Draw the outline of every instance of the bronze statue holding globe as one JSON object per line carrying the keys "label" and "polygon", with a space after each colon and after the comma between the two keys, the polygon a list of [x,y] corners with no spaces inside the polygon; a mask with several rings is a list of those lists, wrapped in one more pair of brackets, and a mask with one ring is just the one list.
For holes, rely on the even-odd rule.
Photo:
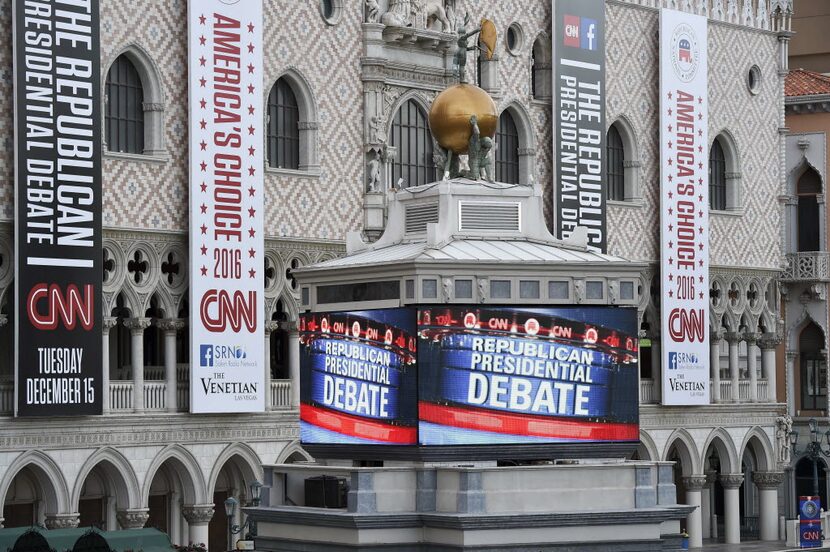
{"label": "bronze statue holding globe", "polygon": [[[486,179],[492,181],[493,173],[491,156],[498,117],[496,106],[490,95],[477,86],[468,83],[466,77],[467,52],[480,48],[488,59],[492,59],[496,42],[496,31],[493,22],[485,19],[477,29],[467,32],[469,16],[465,16],[464,24],[458,28],[458,47],[454,58],[460,82],[444,90],[433,102],[429,115],[430,128],[443,153],[443,166],[444,179],[464,177],[474,180]],[[459,155],[468,155],[469,171],[460,171]],[[479,46],[470,47],[467,40],[479,34]]]}

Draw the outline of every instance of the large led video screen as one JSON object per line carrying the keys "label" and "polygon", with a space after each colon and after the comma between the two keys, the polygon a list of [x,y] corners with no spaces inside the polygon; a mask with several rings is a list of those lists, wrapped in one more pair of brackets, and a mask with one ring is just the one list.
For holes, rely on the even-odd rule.
{"label": "large led video screen", "polygon": [[373,445],[417,445],[417,345],[414,310],[403,308],[352,312],[304,314],[300,319],[300,346],[301,388],[300,423],[301,441],[306,444]]}
{"label": "large led video screen", "polygon": [[442,306],[418,309],[419,441],[421,445],[474,445],[621,442],[638,441],[638,351],[636,310],[604,307],[565,308],[469,307]]}

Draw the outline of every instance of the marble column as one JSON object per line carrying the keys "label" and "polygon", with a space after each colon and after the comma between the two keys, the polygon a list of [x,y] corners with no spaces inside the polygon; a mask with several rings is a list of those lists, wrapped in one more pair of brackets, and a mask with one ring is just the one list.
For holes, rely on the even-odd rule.
{"label": "marble column", "polygon": [[662,357],[660,345],[660,335],[653,335],[651,339],[651,352],[652,366],[653,388],[653,399],[658,404],[662,404]]}
{"label": "marble column", "polygon": [[118,510],[116,515],[119,524],[122,530],[137,529],[142,529],[149,519],[149,508],[135,508],[133,509]]}
{"label": "marble column", "polygon": [[145,408],[144,405],[144,370],[143,347],[143,333],[151,324],[151,318],[133,318],[124,320],[124,324],[131,332],[131,366],[133,382],[133,408],[135,412],[143,412]]}
{"label": "marble column", "polygon": [[703,532],[702,521],[702,498],[701,494],[707,483],[707,477],[701,474],[683,477],[683,483],[686,490],[685,500],[687,505],[696,507],[693,511],[687,515],[687,531],[689,535],[689,544],[690,548],[698,548],[702,547]]}
{"label": "marble column", "polygon": [[207,545],[209,538],[208,525],[214,514],[214,504],[203,504],[201,505],[184,505],[182,512],[183,517],[187,520],[189,527],[188,541],[197,544],[203,543]]}
{"label": "marble column", "polygon": [[289,371],[291,382],[291,407],[298,410],[300,402],[300,388],[299,333],[297,324],[294,322],[287,327],[288,335],[288,355]]}
{"label": "marble column", "polygon": [[710,331],[710,371],[712,383],[711,398],[711,403],[716,403],[721,402],[720,367],[720,346],[724,333],[723,331]]}
{"label": "marble column", "polygon": [[279,323],[275,321],[267,321],[264,325],[265,365],[264,369],[265,393],[266,410],[270,410],[273,408],[274,400],[272,396],[271,382],[272,380],[271,357],[271,334],[279,328]]}
{"label": "marble column", "polygon": [[157,322],[158,327],[164,332],[164,352],[165,374],[165,406],[167,412],[175,412],[178,410],[177,399],[177,372],[176,341],[177,333],[186,327],[186,321],[182,319],[164,319]]}
{"label": "marble column", "polygon": [[778,489],[784,478],[784,472],[754,472],[752,478],[759,492],[759,511],[760,540],[765,541],[777,541],[779,536],[778,533]]}
{"label": "marble column", "polygon": [[747,366],[749,381],[749,400],[752,402],[758,402],[758,389],[757,366],[757,344],[760,334],[752,332],[748,332],[743,335],[747,345]]}
{"label": "marble column", "polygon": [[102,348],[102,383],[101,387],[102,413],[107,415],[110,411],[110,343],[110,330],[117,325],[117,317],[104,317],[102,328],[103,335]]}
{"label": "marble column", "polygon": [[170,519],[172,520],[169,533],[171,541],[174,545],[185,545],[189,543],[183,542],[181,528],[182,523],[181,502],[179,492],[173,491],[170,496]]}
{"label": "marble column", "polygon": [[795,363],[798,353],[797,351],[788,350],[786,353],[786,364],[785,385],[786,401],[788,413],[791,417],[795,416],[795,392],[794,385]]}
{"label": "marble column", "polygon": [[731,384],[731,398],[732,402],[739,402],[739,346],[742,336],[736,332],[726,332],[725,337],[729,345],[729,369]]}
{"label": "marble column", "polygon": [[762,376],[767,380],[767,401],[775,403],[779,402],[777,396],[777,386],[776,351],[782,340],[777,334],[769,333],[765,333],[759,343],[762,353]]}
{"label": "marble column", "polygon": [[740,544],[740,517],[739,496],[740,488],[743,482],[744,478],[743,474],[721,474],[720,477],[721,484],[724,490],[724,522],[725,542],[728,544]]}
{"label": "marble column", "polygon": [[712,485],[713,481],[712,472],[706,472],[706,484],[701,490],[701,508],[702,530],[703,538],[711,538],[712,492]]}
{"label": "marble column", "polygon": [[69,513],[67,514],[48,514],[46,515],[44,524],[46,528],[50,530],[59,529],[68,529],[77,528],[80,523],[80,513]]}

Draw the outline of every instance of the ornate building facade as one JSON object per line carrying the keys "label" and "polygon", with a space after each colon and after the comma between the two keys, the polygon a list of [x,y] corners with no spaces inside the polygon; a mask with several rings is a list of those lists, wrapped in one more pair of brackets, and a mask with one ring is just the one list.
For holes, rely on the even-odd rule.
{"label": "ornate building facade", "polygon": [[[266,283],[268,412],[247,417],[188,415],[187,300],[187,57],[185,0],[103,1],[101,70],[106,79],[104,168],[105,416],[87,419],[13,419],[13,175],[11,38],[0,42],[0,209],[0,487],[6,526],[43,522],[49,527],[94,524],[111,529],[150,525],[165,529],[176,543],[208,540],[220,547],[227,523],[218,506],[228,495],[243,499],[249,484],[262,475],[262,465],[307,458],[297,443],[297,317],[303,300],[291,273],[295,268],[344,254],[347,231],[362,230],[368,238],[379,236],[385,224],[385,190],[438,180],[435,148],[425,116],[434,96],[452,82],[456,32],[467,12],[472,20],[493,19],[502,39],[492,60],[474,58],[467,66],[468,78],[492,94],[500,111],[496,158],[496,180],[520,185],[541,184],[551,206],[553,129],[551,5],[537,0],[367,0],[265,0],[266,172],[266,259],[262,274]],[[610,149],[608,219],[609,253],[649,264],[637,289],[643,339],[640,458],[676,461],[676,490],[681,502],[701,505],[700,516],[689,521],[693,544],[718,534],[731,543],[746,538],[777,539],[777,520],[787,448],[775,435],[786,389],[777,379],[775,350],[781,339],[779,274],[784,256],[783,208],[777,199],[786,186],[783,88],[791,4],[788,0],[607,0],[607,115]],[[659,284],[658,11],[661,6],[709,16],[711,176],[711,404],[703,407],[661,407]],[[11,28],[11,0],[0,0],[0,28]],[[586,294],[577,277],[567,293]]]}

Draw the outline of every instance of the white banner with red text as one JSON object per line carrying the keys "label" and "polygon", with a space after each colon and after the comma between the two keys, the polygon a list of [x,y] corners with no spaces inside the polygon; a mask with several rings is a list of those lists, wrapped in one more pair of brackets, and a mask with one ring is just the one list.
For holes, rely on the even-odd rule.
{"label": "white banner with red text", "polygon": [[660,17],[661,175],[661,288],[662,403],[668,405],[696,405],[709,403],[709,338],[708,333],[709,291],[709,193],[708,172],[707,21],[705,17],[663,8]]}
{"label": "white banner with red text", "polygon": [[264,249],[263,226],[263,79],[262,0],[190,0],[188,8],[189,49],[190,197],[190,356],[191,365],[190,412],[198,413],[262,412],[265,407],[265,352],[263,335],[264,302],[264,283],[262,273]]}

